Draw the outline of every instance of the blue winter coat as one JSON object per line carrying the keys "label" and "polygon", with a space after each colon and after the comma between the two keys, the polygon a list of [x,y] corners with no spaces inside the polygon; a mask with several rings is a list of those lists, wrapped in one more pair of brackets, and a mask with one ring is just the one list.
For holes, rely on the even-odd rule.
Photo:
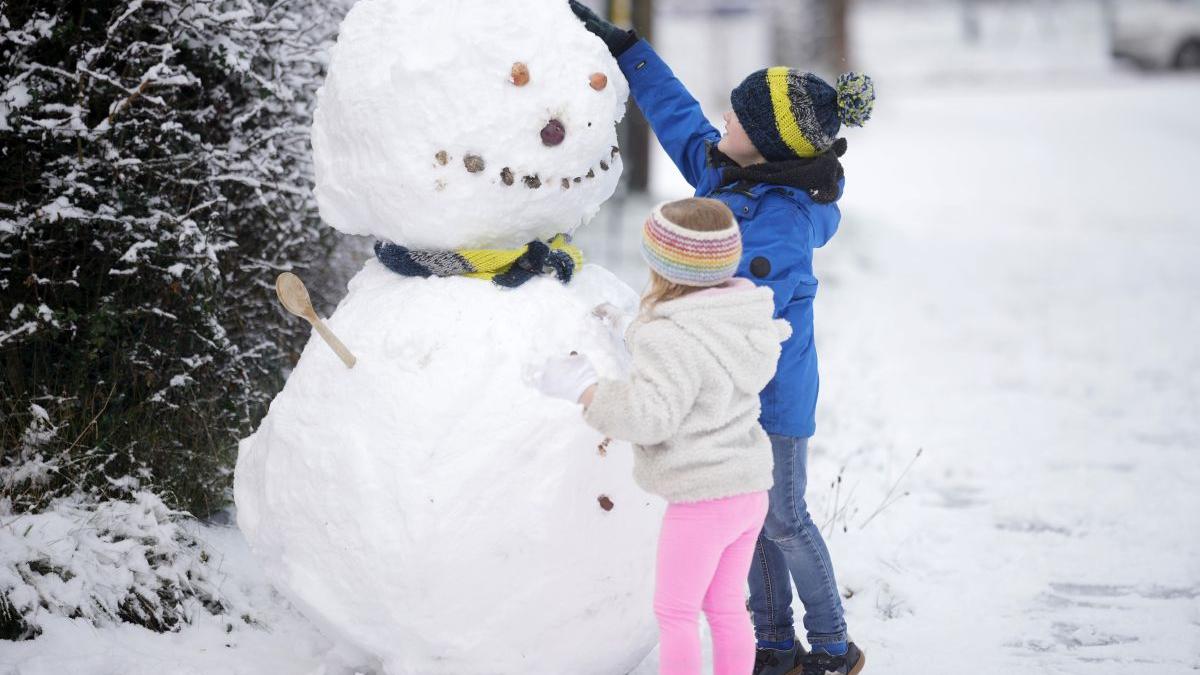
{"label": "blue winter coat", "polygon": [[790,321],[794,333],[783,345],[776,375],[761,394],[762,410],[760,421],[768,433],[808,438],[815,433],[815,410],[819,384],[813,329],[813,301],[819,286],[812,267],[813,249],[824,245],[837,231],[841,213],[836,203],[822,204],[814,202],[805,190],[778,185],[722,186],[722,170],[711,163],[710,149],[720,141],[721,133],[709,123],[695,99],[644,39],[621,55],[617,61],[628,80],[634,98],[649,121],[659,141],[699,196],[719,199],[730,207],[740,223],[744,253],[736,275],[773,290],[777,317]]}

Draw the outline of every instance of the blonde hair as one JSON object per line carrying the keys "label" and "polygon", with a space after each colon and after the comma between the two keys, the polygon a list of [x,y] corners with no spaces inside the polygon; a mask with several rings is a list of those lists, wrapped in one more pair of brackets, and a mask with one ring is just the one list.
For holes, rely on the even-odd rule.
{"label": "blonde hair", "polygon": [[[708,198],[688,198],[664,204],[661,208],[663,216],[680,227],[697,232],[719,231],[736,225],[732,212],[722,201]],[[678,299],[703,289],[703,287],[689,286],[669,281],[652,269],[650,269],[650,280],[642,297],[640,307],[643,314],[647,313],[660,303]]]}

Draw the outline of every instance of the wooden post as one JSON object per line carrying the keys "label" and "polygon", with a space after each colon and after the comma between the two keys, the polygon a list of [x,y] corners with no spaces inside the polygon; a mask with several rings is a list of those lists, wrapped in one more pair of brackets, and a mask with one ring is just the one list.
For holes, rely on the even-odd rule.
{"label": "wooden post", "polygon": [[828,57],[832,67],[831,75],[835,76],[850,69],[850,53],[848,19],[850,0],[831,0],[830,6],[830,53]]}
{"label": "wooden post", "polygon": [[773,58],[774,63],[800,69],[816,70],[832,78],[849,69],[851,59],[848,21],[850,0],[777,0],[768,6],[772,22]]}
{"label": "wooden post", "polygon": [[[626,116],[621,126],[622,156],[624,163],[624,176],[628,191],[646,193],[649,188],[649,168],[651,132],[648,122],[631,98]],[[608,19],[619,26],[636,30],[640,37],[649,41],[653,39],[653,0],[609,0],[608,5]]]}
{"label": "wooden post", "polygon": [[[644,193],[649,190],[649,173],[650,151],[652,139],[650,125],[636,106],[631,106],[629,116],[628,155],[625,162],[625,170],[630,191]],[[644,39],[652,42],[654,23],[654,0],[632,0],[632,28]]]}
{"label": "wooden post", "polygon": [[960,0],[962,7],[963,29],[964,41],[970,44],[976,44],[980,41],[981,35],[981,27],[976,0]]}
{"label": "wooden post", "polygon": [[1114,0],[1099,0],[1106,35],[1105,36],[1110,53],[1115,51],[1116,25],[1117,20]]}

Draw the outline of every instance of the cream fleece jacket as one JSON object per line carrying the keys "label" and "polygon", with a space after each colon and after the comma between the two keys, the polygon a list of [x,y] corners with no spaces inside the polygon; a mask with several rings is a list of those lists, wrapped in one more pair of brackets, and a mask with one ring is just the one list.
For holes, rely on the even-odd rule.
{"label": "cream fleece jacket", "polygon": [[773,319],[774,305],[771,290],[738,278],[725,285],[661,303],[631,325],[625,336],[634,362],[630,376],[623,381],[601,380],[584,415],[587,422],[602,433],[634,444],[635,459],[634,478],[642,488],[674,502],[704,501],[771,488],[773,461],[769,439],[760,425],[760,392],[774,375],[782,341],[792,334],[788,322]]}

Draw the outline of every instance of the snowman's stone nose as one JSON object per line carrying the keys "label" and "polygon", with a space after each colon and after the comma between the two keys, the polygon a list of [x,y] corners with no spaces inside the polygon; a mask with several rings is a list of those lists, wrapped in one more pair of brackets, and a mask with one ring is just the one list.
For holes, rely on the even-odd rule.
{"label": "snowman's stone nose", "polygon": [[566,133],[565,127],[561,121],[557,119],[551,119],[541,131],[540,133],[543,144],[550,147],[554,147],[559,145],[564,141]]}

